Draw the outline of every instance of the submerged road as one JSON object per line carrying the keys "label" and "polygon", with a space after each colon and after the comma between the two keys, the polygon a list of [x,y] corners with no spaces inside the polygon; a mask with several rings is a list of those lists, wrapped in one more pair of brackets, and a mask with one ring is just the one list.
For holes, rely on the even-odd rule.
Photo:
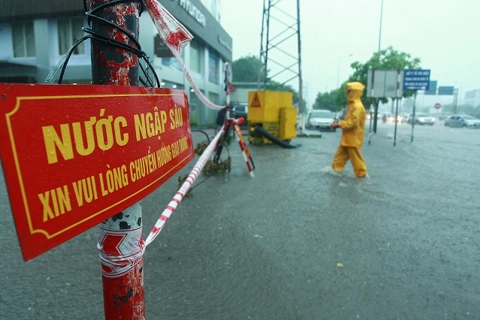
{"label": "submerged road", "polygon": [[[184,199],[156,240],[147,248],[144,259],[146,310],[149,319],[480,319],[480,241],[479,188],[480,130],[446,128],[440,125],[415,127],[413,144],[410,126],[399,125],[394,147],[394,125],[381,123],[369,146],[367,133],[363,153],[369,170],[369,179],[355,179],[349,162],[343,174],[332,173],[330,166],[342,131],[322,133],[322,138],[298,137],[291,142],[299,148],[285,149],[275,145],[249,145],[256,167],[254,178],[250,177],[238,147],[235,143],[229,147],[233,167],[229,174],[211,177],[199,176],[190,197]],[[0,319],[103,319],[103,305],[100,263],[96,247],[98,230],[93,228],[29,262],[23,262],[2,173],[0,177],[1,269]],[[178,188],[177,175],[142,201],[145,237]],[[194,133],[195,142],[205,140],[204,134]],[[197,157],[180,174],[189,173]]]}

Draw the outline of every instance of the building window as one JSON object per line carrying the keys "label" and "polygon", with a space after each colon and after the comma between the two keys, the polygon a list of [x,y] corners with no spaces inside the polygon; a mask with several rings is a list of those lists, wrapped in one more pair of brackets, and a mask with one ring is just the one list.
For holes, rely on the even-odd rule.
{"label": "building window", "polygon": [[162,65],[169,67],[171,67],[177,69],[181,71],[182,69],[181,65],[180,65],[175,57],[169,57],[167,58],[162,58]]}
{"label": "building window", "polygon": [[210,82],[217,84],[219,84],[219,73],[218,69],[219,61],[219,57],[214,52],[210,51],[209,54],[209,71],[208,78]]}
{"label": "building window", "polygon": [[209,100],[213,103],[218,105],[219,103],[219,95],[215,93],[211,92],[209,92],[208,95]]}
{"label": "building window", "polygon": [[15,58],[20,58],[35,57],[36,54],[35,49],[35,42],[34,33],[33,20],[28,22],[18,22],[12,24],[13,32],[12,30],[13,49],[13,53]]}
{"label": "building window", "polygon": [[198,42],[193,39],[190,42],[190,70],[201,74],[202,72],[202,48],[199,42]]}
{"label": "building window", "polygon": [[[75,42],[83,37],[83,32],[82,28],[84,25],[84,20],[82,16],[77,18],[68,18],[58,20],[58,35],[59,51],[59,55],[62,55],[68,51],[73,46]],[[72,55],[85,55],[85,45],[83,41],[81,44],[77,46]]]}

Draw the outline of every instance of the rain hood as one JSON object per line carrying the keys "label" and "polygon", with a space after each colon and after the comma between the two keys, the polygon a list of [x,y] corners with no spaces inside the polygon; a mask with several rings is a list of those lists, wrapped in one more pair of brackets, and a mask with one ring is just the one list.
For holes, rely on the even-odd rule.
{"label": "rain hood", "polygon": [[365,87],[362,83],[358,82],[349,82],[351,83],[347,83],[347,99],[350,100],[359,100],[363,94],[364,89]]}

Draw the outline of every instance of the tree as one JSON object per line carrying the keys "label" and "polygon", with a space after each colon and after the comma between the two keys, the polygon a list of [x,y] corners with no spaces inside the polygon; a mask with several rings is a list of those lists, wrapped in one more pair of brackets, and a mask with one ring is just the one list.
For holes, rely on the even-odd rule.
{"label": "tree", "polygon": [[340,111],[341,107],[337,105],[336,99],[337,97],[337,90],[334,90],[327,93],[318,93],[315,101],[312,107],[314,109],[325,109],[330,110],[334,112]]}
{"label": "tree", "polygon": [[[255,83],[259,82],[262,83],[266,82],[266,90],[276,91],[291,92],[293,93],[293,105],[299,105],[299,93],[290,85],[277,82],[265,77],[267,76],[264,66],[258,58],[252,55],[249,56],[242,57],[232,62],[232,68],[233,82],[246,82]],[[301,105],[305,108],[306,103],[304,100]],[[305,110],[299,110],[302,114]]]}
{"label": "tree", "polygon": [[[410,54],[394,50],[391,46],[386,49],[374,53],[372,57],[367,62],[363,64],[359,62],[352,62],[351,67],[355,70],[353,74],[348,80],[348,82],[353,82],[357,81],[363,83],[366,87],[367,83],[369,69],[378,70],[392,70],[415,69],[420,69],[420,58],[413,58]],[[341,105],[346,105],[346,96],[344,91],[347,87],[345,82],[337,94],[337,98]],[[369,108],[372,101],[364,96],[362,100],[367,109]],[[408,97],[413,95],[413,92],[405,91],[404,90],[403,97]],[[381,98],[380,101],[385,103],[389,100],[385,98]]]}
{"label": "tree", "polygon": [[[368,73],[370,69],[375,70],[392,70],[415,69],[420,69],[420,58],[413,58],[410,54],[397,51],[390,46],[386,49],[375,52],[371,58],[364,64],[357,62],[352,63],[351,66],[355,71],[352,76],[351,75],[347,82],[353,82],[357,81],[363,83],[367,88]],[[362,102],[368,110],[374,102],[374,132],[376,132],[376,125],[379,101],[385,103],[389,100],[385,98],[375,99],[377,100],[367,98],[365,94],[362,97]],[[346,83],[343,83],[341,88],[337,93],[337,100],[342,106],[347,104],[345,91],[346,87]],[[403,91],[403,97],[408,97],[414,94],[413,92]]]}
{"label": "tree", "polygon": [[[334,95],[335,99],[334,100],[335,108],[342,108],[347,105],[346,96],[346,83],[351,82],[360,82],[367,86],[368,73],[370,69],[377,70],[392,70],[415,69],[420,69],[420,58],[414,58],[409,54],[404,52],[400,52],[394,49],[390,45],[387,49],[375,52],[367,62],[363,63],[357,61],[352,63],[350,67],[355,70],[348,80],[341,84],[340,88],[331,92],[330,94]],[[372,101],[364,95],[362,101],[367,109],[369,109]],[[405,91],[402,97],[408,97],[413,95],[413,92]],[[385,98],[381,98],[380,101],[385,103],[389,100]]]}
{"label": "tree", "polygon": [[266,75],[265,71],[261,62],[256,56],[250,55],[251,56],[242,57],[232,62],[232,66],[233,82],[257,82],[259,81],[263,83]]}

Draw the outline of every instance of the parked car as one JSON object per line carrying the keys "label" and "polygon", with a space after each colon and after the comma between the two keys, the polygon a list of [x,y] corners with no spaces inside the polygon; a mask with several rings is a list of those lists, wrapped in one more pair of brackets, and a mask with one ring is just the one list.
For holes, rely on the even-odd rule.
{"label": "parked car", "polygon": [[452,114],[447,113],[443,113],[439,115],[438,118],[439,121],[443,121],[447,119],[448,117],[452,115]]}
{"label": "parked car", "polygon": [[247,122],[248,108],[248,104],[240,103],[241,104],[236,104],[232,106],[230,114],[231,119],[232,118],[238,118],[243,117],[245,121],[244,122],[245,125]]}
{"label": "parked car", "polygon": [[309,113],[306,123],[306,128],[311,129],[313,128],[322,130],[321,129],[334,131],[337,129],[332,129],[330,125],[336,118],[335,113],[329,110],[314,110]]}
{"label": "parked car", "polygon": [[469,115],[451,115],[444,121],[444,125],[446,126],[457,127],[480,128],[480,120]]}
{"label": "parked car", "polygon": [[408,119],[408,123],[413,123],[411,122],[415,121],[415,124],[424,125],[434,125],[435,121],[435,118],[425,113],[417,113],[414,115],[410,115]]}

